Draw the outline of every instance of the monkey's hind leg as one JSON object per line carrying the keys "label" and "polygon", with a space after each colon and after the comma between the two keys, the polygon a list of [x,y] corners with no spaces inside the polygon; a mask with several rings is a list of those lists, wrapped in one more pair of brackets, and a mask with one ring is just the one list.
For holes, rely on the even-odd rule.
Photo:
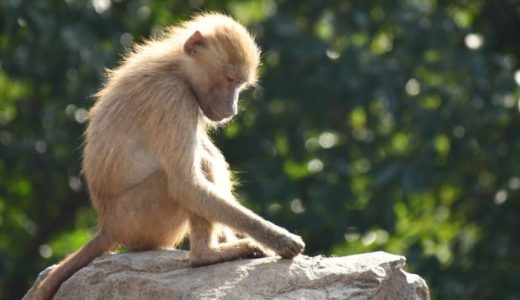
{"label": "monkey's hind leg", "polygon": [[216,232],[216,225],[197,215],[191,214],[190,217],[189,237],[190,243],[190,261],[193,266],[199,266],[212,264],[242,258],[254,258],[267,256],[265,252],[254,240],[248,238],[238,239],[222,243],[218,243],[218,232]]}

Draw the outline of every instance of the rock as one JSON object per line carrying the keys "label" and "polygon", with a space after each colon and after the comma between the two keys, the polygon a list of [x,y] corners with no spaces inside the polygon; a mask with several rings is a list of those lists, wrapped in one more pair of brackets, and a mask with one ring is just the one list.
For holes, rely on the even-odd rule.
{"label": "rock", "polygon": [[[424,280],[416,275],[405,272],[401,269],[405,264],[405,257],[379,252],[341,257],[310,257],[301,255],[292,260],[271,257],[259,259],[246,259],[195,268],[188,266],[188,252],[177,250],[154,251],[106,255],[96,259],[62,284],[54,299],[212,299],[397,299],[401,300],[414,299],[429,299],[428,288]],[[39,274],[36,284],[50,271],[51,267]],[[33,288],[22,299],[33,299]]]}

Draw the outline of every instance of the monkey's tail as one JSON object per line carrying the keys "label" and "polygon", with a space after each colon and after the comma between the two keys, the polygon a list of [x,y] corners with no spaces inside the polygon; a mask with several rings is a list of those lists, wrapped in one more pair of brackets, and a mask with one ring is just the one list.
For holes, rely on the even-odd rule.
{"label": "monkey's tail", "polygon": [[66,258],[41,281],[36,290],[35,300],[44,300],[51,299],[55,293],[56,293],[62,282],[66,280],[74,273],[89,263],[95,258],[110,250],[116,246],[115,242],[111,241],[104,231],[101,230],[86,244],[82,248],[66,257]]}

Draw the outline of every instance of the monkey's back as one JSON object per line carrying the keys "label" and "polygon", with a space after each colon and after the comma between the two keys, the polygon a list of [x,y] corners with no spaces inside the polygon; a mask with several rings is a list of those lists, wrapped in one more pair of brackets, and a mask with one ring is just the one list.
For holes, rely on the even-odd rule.
{"label": "monkey's back", "polygon": [[[175,66],[171,65],[167,68],[157,63],[150,63],[146,66],[135,67],[140,62],[129,58],[122,66],[112,72],[106,85],[97,95],[97,101],[89,112],[89,120],[86,132],[83,160],[83,172],[92,195],[103,195],[116,194],[142,181],[161,168],[159,153],[150,151],[150,149],[159,149],[167,153],[187,152],[178,148],[193,147],[195,137],[186,135],[186,132],[194,132],[200,118],[198,106],[190,90],[176,72]],[[96,197],[92,197],[93,205],[97,206]]]}

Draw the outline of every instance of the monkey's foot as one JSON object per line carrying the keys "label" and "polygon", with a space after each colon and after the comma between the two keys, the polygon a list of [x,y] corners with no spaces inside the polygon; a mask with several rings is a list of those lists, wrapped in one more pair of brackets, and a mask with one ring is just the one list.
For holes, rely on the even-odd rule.
{"label": "monkey's foot", "polygon": [[196,267],[206,265],[243,258],[259,258],[268,256],[270,252],[258,244],[253,240],[249,238],[246,238],[232,242],[222,243],[215,247],[209,248],[202,251],[199,249],[192,249],[190,255],[191,265]]}
{"label": "monkey's foot", "polygon": [[275,256],[276,254],[275,252],[270,249],[265,247],[251,238],[245,238],[241,240],[248,240],[248,242],[247,242],[251,248],[250,249],[251,253],[247,256],[242,257],[244,258],[259,258],[271,256]]}

